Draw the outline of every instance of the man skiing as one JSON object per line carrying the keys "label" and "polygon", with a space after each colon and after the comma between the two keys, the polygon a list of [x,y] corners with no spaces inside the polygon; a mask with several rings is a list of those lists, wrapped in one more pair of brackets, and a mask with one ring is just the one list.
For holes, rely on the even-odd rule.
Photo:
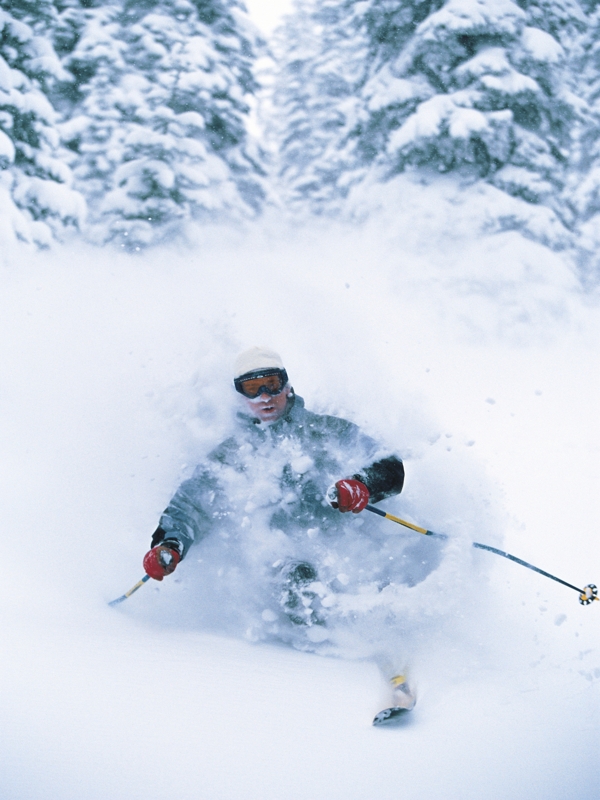
{"label": "man skiing", "polygon": [[[336,417],[306,411],[303,400],[295,394],[280,355],[266,347],[254,347],[239,354],[234,367],[234,385],[242,403],[233,435],[220,444],[179,488],[162,515],[142,564],[147,574],[159,582],[172,573],[191,547],[215,532],[246,547],[258,573],[265,570],[273,585],[276,612],[294,626],[312,629],[313,641],[319,641],[319,626],[324,626],[327,618],[326,587],[336,582],[334,576],[319,574],[328,567],[314,563],[323,551],[323,544],[346,536],[348,526],[342,514],[359,514],[369,502],[375,503],[401,492],[404,479],[403,463],[397,455],[382,450],[374,440],[360,432],[357,425]],[[401,675],[393,677],[396,708],[412,709],[415,700]],[[283,557],[263,566],[281,552]]]}

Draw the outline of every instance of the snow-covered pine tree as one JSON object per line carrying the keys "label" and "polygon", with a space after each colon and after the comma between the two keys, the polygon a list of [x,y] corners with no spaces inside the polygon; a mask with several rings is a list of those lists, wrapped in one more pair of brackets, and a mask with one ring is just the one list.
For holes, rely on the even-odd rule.
{"label": "snow-covered pine tree", "polygon": [[568,200],[572,205],[576,221],[577,242],[580,265],[587,277],[596,282],[600,273],[600,259],[598,255],[600,248],[600,7],[592,8],[588,28],[580,39],[572,63],[573,78],[576,91],[584,104],[578,129],[577,145],[574,149],[570,178],[566,194]]}
{"label": "snow-covered pine tree", "polygon": [[[453,0],[442,3],[437,0],[342,0],[334,17],[324,14],[331,0],[314,0],[310,15],[314,25],[333,26],[335,31],[318,36],[330,49],[337,36],[352,27],[356,32],[358,54],[365,54],[361,69],[352,65],[353,84],[359,100],[341,126],[313,124],[314,102],[305,109],[305,145],[308,150],[316,139],[320,139],[321,163],[312,166],[313,172],[328,175],[338,197],[343,197],[349,186],[366,175],[384,181],[410,167],[443,172],[456,172],[486,181],[529,203],[545,203],[561,215],[567,214],[560,200],[577,103],[571,95],[565,73],[565,54],[576,34],[586,26],[585,15],[576,0]],[[329,119],[349,108],[348,93],[341,100],[329,96]],[[289,138],[282,137],[282,175],[291,174]],[[308,199],[314,210],[321,210],[320,189],[309,187]],[[333,61],[335,55],[322,47],[313,62]],[[291,192],[300,195],[301,181],[295,174]],[[299,129],[300,102],[296,103],[293,125]],[[344,74],[343,55],[336,68]],[[294,105],[287,99],[281,114]],[[304,96],[318,95],[305,86]],[[307,80],[311,70],[305,65]],[[327,135],[327,147],[321,141]]]}
{"label": "snow-covered pine tree", "polygon": [[66,70],[67,80],[60,82],[53,87],[52,103],[60,112],[63,119],[69,119],[82,99],[81,87],[90,80],[93,75],[94,62],[84,62],[80,64],[73,57],[73,53],[85,31],[88,35],[100,32],[102,21],[106,18],[105,7],[112,4],[103,0],[53,0],[56,11],[56,20],[52,28],[52,37],[55,50]]}
{"label": "snow-covered pine tree", "polygon": [[275,36],[274,49],[277,65],[277,78],[274,89],[274,112],[269,127],[269,133],[279,154],[278,170],[284,186],[285,205],[301,206],[307,202],[314,211],[332,210],[346,194],[351,183],[348,167],[355,160],[352,153],[361,105],[360,90],[368,55],[367,40],[360,15],[351,3],[326,0],[316,4],[313,0],[296,0],[294,15],[289,16]]}
{"label": "snow-covered pine tree", "polygon": [[565,49],[556,38],[564,32],[563,41],[581,12],[574,8],[572,18],[565,20],[548,8],[543,16],[537,3],[523,9],[509,0],[449,0],[444,7],[424,20],[401,55],[403,75],[425,75],[431,92],[387,139],[386,154],[393,169],[399,169],[408,163],[433,165],[441,171],[467,167],[501,188],[530,202],[544,202],[552,206],[565,178],[563,169],[569,154],[570,130],[575,114],[567,93],[561,67]]}
{"label": "snow-covered pine tree", "polygon": [[57,116],[47,97],[54,83],[67,77],[52,46],[50,33],[56,21],[55,8],[50,0],[12,0],[0,7],[0,170],[0,186],[2,190],[2,240],[7,241],[14,237],[44,245],[49,244],[53,235],[60,238],[68,227],[79,227],[85,215],[85,203],[82,196],[71,189],[72,176],[68,167],[59,156],[60,139],[57,127]]}
{"label": "snow-covered pine tree", "polygon": [[257,38],[239,0],[115,0],[86,11],[86,25],[65,65],[78,79],[82,99],[63,128],[72,154],[77,184],[88,195],[95,239],[105,241],[120,236],[123,246],[137,247],[160,240],[188,221],[250,218],[259,211],[264,197],[263,174],[260,152],[250,141],[246,128],[250,99],[255,89],[252,67]]}

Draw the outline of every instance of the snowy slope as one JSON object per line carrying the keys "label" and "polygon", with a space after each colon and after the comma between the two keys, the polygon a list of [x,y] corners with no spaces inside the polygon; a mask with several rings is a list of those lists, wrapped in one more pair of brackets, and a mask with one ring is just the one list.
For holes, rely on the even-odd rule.
{"label": "snowy slope", "polygon": [[[329,658],[234,637],[235,615],[224,611],[221,631],[199,605],[191,557],[169,583],[147,585],[116,610],[105,605],[141,577],[141,559],[158,516],[182,477],[223,434],[234,401],[228,385],[230,360],[241,347],[263,342],[279,348],[308,407],[343,414],[397,447],[406,457],[407,489],[388,508],[464,541],[501,542],[506,549],[577,585],[600,580],[598,535],[599,426],[598,321],[596,297],[582,294],[570,266],[560,256],[513,233],[475,240],[465,210],[435,202],[432,188],[432,218],[405,208],[403,218],[351,229],[289,230],[276,220],[245,238],[223,228],[200,234],[192,247],[129,256],[109,250],[70,249],[13,258],[2,266],[0,408],[2,413],[4,568],[0,585],[3,643],[0,679],[2,797],[8,800],[124,798],[291,798],[295,800],[491,798],[557,800],[595,794],[599,776],[600,603],[583,609],[574,592],[502,559],[463,548],[443,559],[440,576],[420,597],[432,613],[410,626],[398,649],[409,652],[420,698],[411,722],[399,730],[375,730],[369,722],[388,698],[376,666],[351,642],[344,658]],[[391,537],[415,536],[382,519]]]}

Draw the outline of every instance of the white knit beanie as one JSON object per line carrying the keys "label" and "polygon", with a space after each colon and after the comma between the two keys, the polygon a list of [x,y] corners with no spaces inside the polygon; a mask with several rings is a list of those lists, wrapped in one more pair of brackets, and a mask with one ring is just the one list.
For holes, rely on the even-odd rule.
{"label": "white knit beanie", "polygon": [[284,369],[283,362],[279,354],[270,348],[254,346],[238,355],[235,361],[234,370],[234,378],[237,378],[247,373],[263,369]]}

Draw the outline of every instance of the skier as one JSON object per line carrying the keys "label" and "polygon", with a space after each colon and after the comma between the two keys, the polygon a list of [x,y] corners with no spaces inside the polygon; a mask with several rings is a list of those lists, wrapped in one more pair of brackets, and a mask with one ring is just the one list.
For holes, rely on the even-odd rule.
{"label": "skier", "polygon": [[[384,451],[352,423],[333,416],[315,414],[305,409],[303,399],[295,394],[280,355],[266,347],[254,347],[239,354],[234,367],[234,386],[242,400],[233,434],[209,454],[190,479],[181,484],[162,515],[142,564],[148,576],[159,581],[173,572],[192,547],[217,529],[223,536],[240,536],[240,521],[249,510],[259,519],[262,539],[269,530],[285,540],[289,556],[276,562],[273,578],[279,611],[295,626],[324,626],[328,610],[320,604],[322,582],[303,544],[317,536],[334,537],[345,532],[343,514],[360,514],[369,502],[374,503],[402,492],[405,471],[398,455]],[[394,688],[395,708],[411,709],[415,699],[403,676],[388,675]]]}

